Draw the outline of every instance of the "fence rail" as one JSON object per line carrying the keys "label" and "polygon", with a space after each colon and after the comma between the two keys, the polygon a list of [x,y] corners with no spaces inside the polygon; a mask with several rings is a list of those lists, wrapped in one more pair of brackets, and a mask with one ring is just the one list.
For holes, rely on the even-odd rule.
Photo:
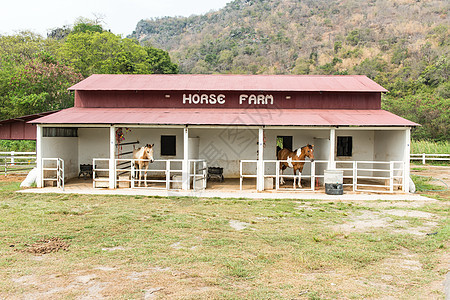
{"label": "fence rail", "polygon": [[[344,171],[343,177],[348,183],[344,182],[344,186],[350,186],[353,191],[364,192],[383,192],[392,193],[397,189],[404,189],[404,174],[404,162],[400,161],[336,161],[336,169]],[[306,160],[301,162],[305,162],[305,170],[309,168],[309,171],[296,176],[288,174],[284,174],[280,172],[280,163],[289,161],[273,160],[263,160],[263,178],[274,178],[275,182],[275,190],[306,191],[315,191],[315,187],[317,180],[324,179],[324,173],[325,167],[321,168],[317,168],[318,165],[323,164],[327,165],[329,161],[323,160],[314,160],[313,162]],[[246,178],[257,178],[257,160],[240,160],[240,189],[243,190],[243,180]],[[292,187],[280,187],[279,182],[281,178],[285,178],[294,179],[294,184]],[[303,187],[294,186],[296,180],[306,179],[310,179],[310,185]],[[276,168],[271,172],[267,171],[266,165],[272,164]],[[251,171],[245,170],[245,165],[254,165]]]}
{"label": "fence rail", "polygon": [[25,174],[27,173],[36,166],[36,152],[18,152],[13,151],[9,152],[0,152],[0,167],[5,175],[12,174]]}
{"label": "fence rail", "polygon": [[[144,176],[144,170],[140,173],[135,163],[139,162],[139,159],[114,159],[115,169],[110,171],[109,168],[110,159],[93,158],[93,188],[105,188],[109,187],[109,175],[111,171],[115,172],[115,179],[116,187],[121,188],[138,188],[161,189],[169,190],[181,188],[182,183],[183,159],[155,160],[149,164],[147,171],[147,177]],[[194,190],[205,189],[206,185],[207,166],[205,160],[197,159],[189,161],[189,178],[191,182]]]}
{"label": "fence rail", "polygon": [[423,153],[419,154],[410,154],[410,160],[421,160],[423,164],[426,164],[426,161],[450,161],[450,154],[430,154]]}

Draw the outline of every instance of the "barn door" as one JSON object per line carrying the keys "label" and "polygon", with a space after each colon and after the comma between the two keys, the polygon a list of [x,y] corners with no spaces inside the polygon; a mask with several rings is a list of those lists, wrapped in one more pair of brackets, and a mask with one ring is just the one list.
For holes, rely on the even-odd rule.
{"label": "barn door", "polygon": [[276,143],[277,147],[276,150],[276,154],[275,156],[277,157],[279,151],[283,149],[284,148],[286,148],[292,151],[293,137],[291,136],[277,136]]}

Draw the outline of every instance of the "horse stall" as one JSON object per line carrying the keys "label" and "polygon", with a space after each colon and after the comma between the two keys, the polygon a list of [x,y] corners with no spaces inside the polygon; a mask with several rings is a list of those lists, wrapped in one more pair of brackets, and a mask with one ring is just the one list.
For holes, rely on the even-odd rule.
{"label": "horse stall", "polygon": [[[147,126],[131,127],[114,127],[114,160],[115,184],[116,188],[142,188],[146,187],[156,189],[177,188],[181,188],[181,162],[183,158],[183,129],[179,127],[177,128],[149,127]],[[89,163],[93,163],[94,167],[94,187],[109,187],[110,175],[109,177],[110,165],[110,128],[103,129],[85,129],[80,131],[80,144],[79,142],[80,153],[84,154],[80,157],[80,164]],[[133,153],[143,146],[152,144],[153,162],[150,162],[145,159],[139,160],[143,157],[133,157]],[[138,166],[140,161],[145,161],[148,166],[146,172],[148,176],[144,177],[144,169],[140,174]],[[95,138],[100,135],[104,138],[101,139]]]}
{"label": "horse stall", "polygon": [[[184,155],[184,142],[183,129],[179,127],[155,127],[143,126],[135,127],[120,127],[116,128],[116,149],[115,153],[116,163],[115,167],[116,175],[117,187],[164,189],[181,188],[182,162]],[[147,161],[146,158],[132,155],[141,147],[148,144],[152,146],[153,161]],[[145,169],[139,171],[139,165],[140,159],[147,164],[146,172],[145,176]]]}
{"label": "horse stall", "polygon": [[[303,188],[308,190],[312,190],[312,185],[316,185],[315,178],[323,180],[323,171],[328,168],[328,163],[330,147],[329,144],[330,130],[321,128],[291,128],[282,129],[278,128],[268,128],[264,130],[265,143],[264,148],[264,160],[265,190],[277,189],[278,190],[294,190],[299,188],[293,186],[294,176],[292,168],[288,168],[281,174],[280,169],[280,163],[277,157],[278,152],[283,148],[289,149],[294,151],[309,144],[314,146],[314,171],[312,168],[311,159],[307,157],[303,160],[304,164],[301,176],[301,180]],[[285,184],[279,185],[281,175],[285,179]],[[313,181],[311,174],[315,174]],[[277,173],[279,178],[277,183]]]}
{"label": "horse stall", "polygon": [[[60,186],[59,182],[66,180],[66,179],[76,177],[79,171],[78,166],[78,158],[79,154],[78,149],[77,127],[44,127],[42,130],[41,142],[38,149],[39,149],[41,161],[39,163],[41,170],[42,186]],[[61,161],[63,161],[64,166],[63,173],[59,172]]]}
{"label": "horse stall", "polygon": [[[240,166],[241,160],[253,160],[257,159],[258,153],[258,128],[249,126],[193,126],[189,128],[189,138],[191,142],[189,146],[190,152],[189,159],[200,159],[205,161],[209,171],[207,186],[208,189],[225,190],[239,190]],[[256,165],[252,164],[245,164],[245,172],[251,175],[245,183],[245,189],[256,189]],[[221,174],[210,174],[216,170],[223,171]]]}

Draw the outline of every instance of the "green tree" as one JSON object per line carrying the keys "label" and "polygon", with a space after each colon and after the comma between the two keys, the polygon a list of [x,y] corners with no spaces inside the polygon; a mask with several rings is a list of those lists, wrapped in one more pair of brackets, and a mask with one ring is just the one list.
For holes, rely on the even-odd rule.
{"label": "green tree", "polygon": [[72,68],[56,62],[48,53],[44,52],[36,55],[36,58],[30,60],[25,64],[15,68],[10,68],[9,76],[2,76],[3,85],[7,84],[6,88],[2,87],[2,106],[0,111],[0,115],[4,118],[26,115],[47,111],[56,110],[73,106],[73,97],[67,89],[69,87],[82,79],[81,74],[75,72]]}
{"label": "green tree", "polygon": [[450,135],[449,131],[450,125],[450,98],[440,98],[430,94],[422,93],[415,95],[410,95],[402,97],[383,96],[382,108],[422,125],[413,131],[412,138],[419,140],[432,140],[439,141],[450,140]]}
{"label": "green tree", "polygon": [[53,39],[45,39],[38,35],[28,32],[24,32],[14,35],[0,37],[0,118],[4,119],[68,107],[73,106],[73,97],[66,89],[82,79],[81,75],[71,68],[59,62],[52,53],[61,46],[61,41]]}
{"label": "green tree", "polygon": [[178,69],[176,65],[171,62],[167,52],[156,48],[140,46],[136,40],[124,38],[106,31],[98,32],[87,31],[85,32],[71,33],[67,38],[60,50],[59,56],[62,61],[80,72],[85,77],[95,73],[104,74],[140,74],[163,73],[177,73]]}

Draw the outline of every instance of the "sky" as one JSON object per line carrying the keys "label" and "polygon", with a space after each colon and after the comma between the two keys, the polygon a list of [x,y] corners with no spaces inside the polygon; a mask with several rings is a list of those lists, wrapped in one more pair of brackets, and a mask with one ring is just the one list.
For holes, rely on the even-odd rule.
{"label": "sky", "polygon": [[104,22],[103,27],[110,30],[116,34],[120,34],[125,37],[133,31],[140,20],[154,17],[175,16],[189,16],[193,14],[201,14],[222,8],[231,0],[110,0],[7,0],[2,2],[0,9],[0,34],[4,35],[13,34],[19,31],[28,30],[41,34],[45,37],[49,29],[73,24],[78,17],[83,17],[91,19],[95,19],[95,15],[103,17]]}

